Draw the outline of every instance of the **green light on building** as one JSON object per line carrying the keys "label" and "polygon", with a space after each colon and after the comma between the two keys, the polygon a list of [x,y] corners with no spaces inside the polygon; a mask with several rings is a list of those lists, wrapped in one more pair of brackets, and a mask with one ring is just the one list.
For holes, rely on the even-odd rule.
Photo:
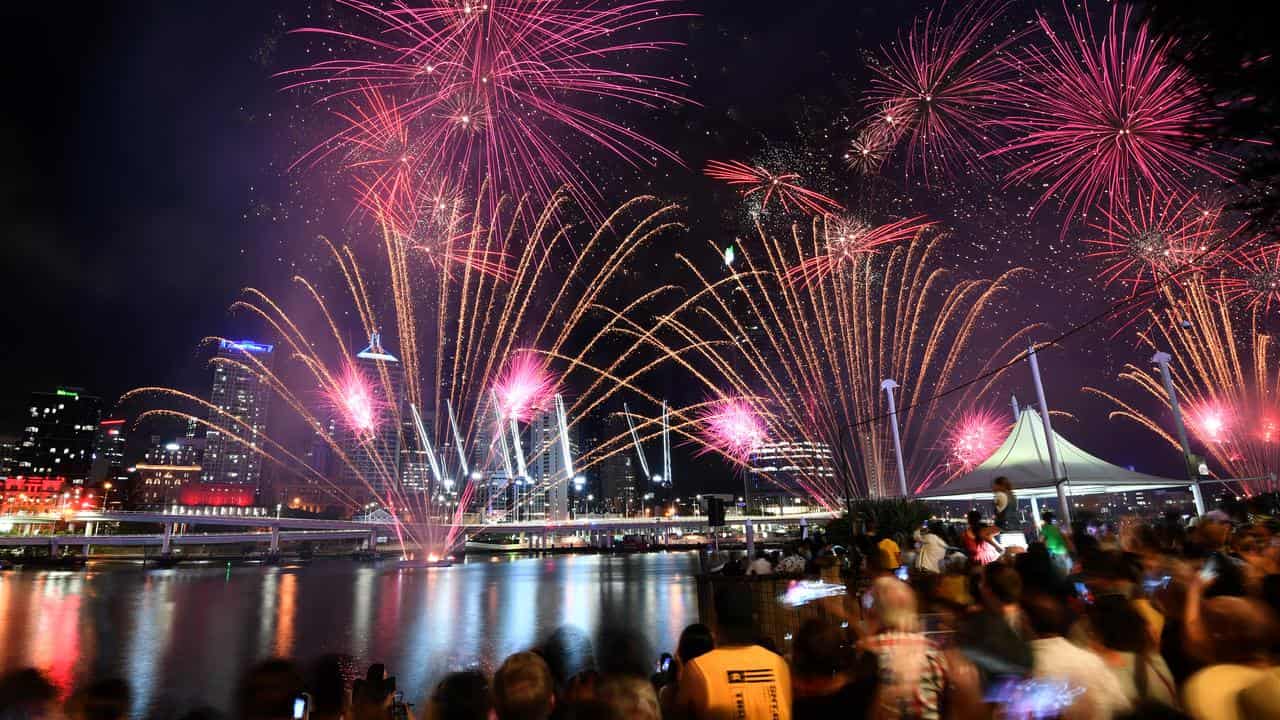
{"label": "green light on building", "polygon": [[78,399],[78,393],[73,391],[61,388],[58,388],[55,394],[58,396],[70,397],[74,399]]}

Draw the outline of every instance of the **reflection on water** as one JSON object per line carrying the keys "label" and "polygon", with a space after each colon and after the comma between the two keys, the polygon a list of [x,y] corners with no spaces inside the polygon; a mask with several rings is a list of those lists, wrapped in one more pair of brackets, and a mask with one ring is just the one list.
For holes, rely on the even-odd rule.
{"label": "reflection on water", "polygon": [[361,671],[369,662],[385,662],[410,701],[421,701],[433,680],[448,670],[479,665],[491,670],[508,654],[528,647],[560,625],[573,625],[591,633],[609,622],[645,633],[655,650],[672,649],[682,627],[696,620],[693,554],[614,556],[589,555],[493,562],[482,560],[444,569],[399,571],[335,560],[300,568],[186,568],[148,571],[119,566],[74,573],[17,571],[0,574],[0,671],[31,665],[42,668],[65,692],[91,676],[122,676],[134,687],[134,716],[208,704],[225,710],[239,673],[252,662],[279,654],[307,661],[326,653],[350,654]]}

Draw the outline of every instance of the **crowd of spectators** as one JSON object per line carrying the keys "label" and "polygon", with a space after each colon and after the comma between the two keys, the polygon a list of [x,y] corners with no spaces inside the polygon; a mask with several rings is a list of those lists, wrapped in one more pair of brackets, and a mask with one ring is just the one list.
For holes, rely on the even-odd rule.
{"label": "crowd of spectators", "polygon": [[[722,583],[714,596],[715,629],[697,624],[685,628],[673,653],[655,657],[635,630],[604,629],[594,641],[578,630],[562,627],[538,646],[510,656],[491,672],[471,668],[448,674],[416,707],[407,705],[381,664],[349,683],[337,659],[327,658],[305,673],[289,660],[269,660],[245,673],[234,700],[233,716],[245,720],[693,720],[857,720],[861,718],[1195,718],[1199,719],[1280,718],[1280,526],[1268,516],[1234,518],[1215,510],[1189,523],[1174,515],[1161,522],[1077,523],[1065,533],[1048,512],[1026,546],[1008,546],[1009,531],[974,514],[959,529],[930,521],[911,538],[894,538],[865,526],[843,556],[852,564],[847,601],[800,624],[783,648],[762,637],[754,593],[739,591],[741,580]],[[117,720],[129,714],[129,686],[118,680],[96,681],[63,700],[39,671],[30,668],[0,678],[0,720],[67,717],[76,720]],[[841,553],[825,542],[791,544],[780,553],[724,561],[723,573],[743,575],[802,575]],[[190,713],[185,720],[219,717],[206,709]]]}

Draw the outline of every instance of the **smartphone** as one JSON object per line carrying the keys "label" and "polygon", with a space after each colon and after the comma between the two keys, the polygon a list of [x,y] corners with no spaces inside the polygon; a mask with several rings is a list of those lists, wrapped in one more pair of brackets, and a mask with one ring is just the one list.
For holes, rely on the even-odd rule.
{"label": "smartphone", "polygon": [[663,653],[661,656],[657,666],[657,672],[664,675],[670,672],[673,657],[668,653]]}
{"label": "smartphone", "polygon": [[1093,598],[1091,593],[1085,583],[1081,582],[1075,582],[1074,586],[1076,594],[1082,601],[1088,604],[1092,604]]}
{"label": "smartphone", "polygon": [[905,582],[908,580],[909,571],[907,566],[903,565],[896,569],[894,573],[897,577],[899,579]]}
{"label": "smartphone", "polygon": [[292,716],[293,720],[308,720],[311,707],[311,696],[307,693],[303,692],[295,696],[293,703]]}
{"label": "smartphone", "polygon": [[1211,583],[1218,577],[1218,572],[1217,563],[1213,557],[1206,561],[1199,572],[1200,577],[1206,584]]}

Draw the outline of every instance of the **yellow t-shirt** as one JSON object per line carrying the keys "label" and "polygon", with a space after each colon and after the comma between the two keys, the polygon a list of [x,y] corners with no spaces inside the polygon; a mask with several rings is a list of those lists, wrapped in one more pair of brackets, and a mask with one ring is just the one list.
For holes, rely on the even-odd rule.
{"label": "yellow t-shirt", "polygon": [[677,705],[696,720],[791,720],[792,696],[788,666],[781,657],[757,645],[717,648],[694,659],[683,670],[680,677]]}
{"label": "yellow t-shirt", "polygon": [[884,538],[877,545],[880,569],[888,571],[898,568],[901,564],[900,549],[897,543],[893,540],[889,538]]}

